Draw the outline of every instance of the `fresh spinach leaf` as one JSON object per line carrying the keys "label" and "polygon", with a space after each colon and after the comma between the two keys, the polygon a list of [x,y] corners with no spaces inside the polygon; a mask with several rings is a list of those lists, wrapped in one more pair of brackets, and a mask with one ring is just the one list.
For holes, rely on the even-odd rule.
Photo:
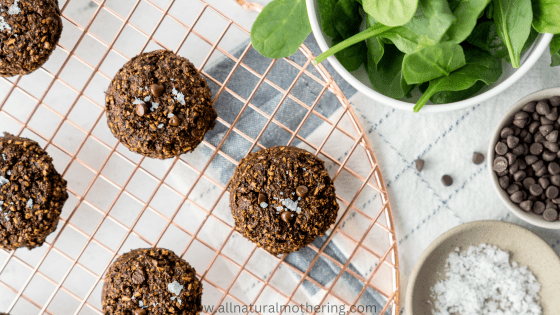
{"label": "fresh spinach leaf", "polygon": [[551,66],[560,66],[560,34],[555,34],[550,44],[551,62]]}
{"label": "fresh spinach leaf", "polygon": [[[381,37],[375,36],[377,37],[371,37],[366,39],[366,43],[368,51],[372,56],[368,55],[368,68],[370,65],[370,56],[376,68],[384,54],[384,48],[385,44]],[[373,26],[378,23],[370,15],[366,15],[366,27],[369,28]]]}
{"label": "fresh spinach leaf", "polygon": [[307,37],[311,32],[311,27],[309,21],[305,0],[274,0],[264,7],[262,11],[257,18],[251,29],[251,41],[253,46],[261,55],[271,58],[280,58],[287,57],[295,53]]}
{"label": "fresh spinach leaf", "polygon": [[[404,55],[397,47],[391,44],[384,45],[379,41],[376,42],[383,46],[384,53],[379,62],[375,61],[378,48],[373,48],[368,45],[366,69],[371,83],[375,90],[389,97],[396,99],[402,98],[411,91],[412,86],[407,84],[402,75],[402,62]],[[371,42],[378,39],[373,38]]]}
{"label": "fresh spinach leaf", "polygon": [[313,63],[316,64],[320,63],[329,57],[335,54],[340,51],[365,40],[372,37],[376,36],[390,29],[390,27],[378,23],[357,34],[340,42],[318,56],[313,60]]}
{"label": "fresh spinach leaf", "polygon": [[520,57],[524,46],[529,36],[531,29],[531,25],[533,17],[531,5],[531,0],[493,0],[494,7],[494,11],[493,15],[497,30],[499,36],[507,47],[512,66],[515,68],[520,68]]}
{"label": "fresh spinach leaf", "polygon": [[374,17],[378,22],[388,26],[398,26],[403,25],[410,21],[416,12],[418,5],[418,0],[363,0],[363,8],[366,13]]}
{"label": "fresh spinach leaf", "polygon": [[430,99],[434,104],[446,104],[461,101],[470,98],[487,85],[482,81],[477,81],[473,86],[467,89],[458,91],[444,91],[435,93]]}
{"label": "fresh spinach leaf", "polygon": [[434,45],[438,43],[439,39],[434,38],[428,20],[422,16],[415,17],[406,24],[398,27],[394,27],[379,35],[385,42],[395,44],[402,52],[411,53],[415,51],[420,47]]}
{"label": "fresh spinach leaf", "polygon": [[339,34],[335,27],[333,18],[335,6],[338,0],[318,0],[317,3],[318,11],[318,15],[321,26],[323,33],[332,38],[336,37]]}
{"label": "fresh spinach leaf", "polygon": [[[361,41],[347,48],[336,53],[335,55],[337,59],[345,68],[347,70],[351,72],[356,70],[366,61],[367,55],[367,49],[365,41]],[[338,41],[342,41],[342,39],[340,38],[338,39],[333,39],[333,44],[337,45]]]}
{"label": "fresh spinach leaf", "polygon": [[540,33],[545,33],[560,34],[560,2],[557,0],[533,0],[532,3],[533,14],[534,16],[532,22],[535,29]]}
{"label": "fresh spinach leaf", "polygon": [[354,0],[339,0],[334,7],[333,16],[334,25],[339,34],[342,35],[343,39],[346,39],[358,33],[362,20],[361,16],[359,13],[359,3]]}
{"label": "fresh spinach leaf", "polygon": [[494,7],[492,2],[490,2],[485,11],[485,14],[486,18],[490,20],[493,19],[493,13]]}
{"label": "fresh spinach leaf", "polygon": [[465,56],[462,47],[456,43],[448,42],[439,43],[439,44],[421,48],[415,52],[406,54],[402,63],[403,74],[408,84],[418,84],[444,76],[448,75],[453,71],[465,65]]}
{"label": "fresh spinach leaf", "polygon": [[463,42],[471,33],[475,27],[478,19],[490,2],[492,0],[464,0],[459,2],[453,10],[453,14],[457,17],[457,21],[451,26],[447,32],[448,37],[446,40],[458,43]]}
{"label": "fresh spinach leaf", "polygon": [[440,41],[442,37],[457,19],[453,14],[450,9],[447,1],[437,0],[420,0],[419,4],[424,16],[427,20],[429,24],[430,29],[433,35],[432,36],[436,41]]}
{"label": "fresh spinach leaf", "polygon": [[489,54],[475,48],[465,50],[465,53],[467,62],[466,65],[451,73],[450,75],[431,80],[429,86],[420,98],[414,107],[414,111],[418,112],[435,93],[445,91],[461,91],[469,89],[479,81],[483,81],[486,85],[496,82],[502,73],[501,63],[499,59],[493,57]]}

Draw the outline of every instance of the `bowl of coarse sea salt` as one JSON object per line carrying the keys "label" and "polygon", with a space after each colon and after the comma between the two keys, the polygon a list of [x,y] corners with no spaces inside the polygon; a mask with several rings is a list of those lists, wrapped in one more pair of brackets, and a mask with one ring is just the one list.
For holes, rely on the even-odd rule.
{"label": "bowl of coarse sea salt", "polygon": [[560,259],[549,245],[535,234],[515,224],[497,221],[476,221],[459,226],[443,234],[426,249],[417,262],[410,277],[407,288],[405,310],[407,315],[469,315],[492,314],[527,315],[560,315]]}

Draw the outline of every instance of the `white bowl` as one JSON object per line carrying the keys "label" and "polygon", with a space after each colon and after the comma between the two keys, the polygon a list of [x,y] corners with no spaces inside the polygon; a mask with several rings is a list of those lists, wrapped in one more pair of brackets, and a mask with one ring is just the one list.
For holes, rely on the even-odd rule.
{"label": "white bowl", "polygon": [[[429,103],[424,106],[420,112],[424,113],[431,112],[442,112],[461,109],[476,105],[497,95],[509,87],[523,76],[536,62],[541,56],[547,48],[553,36],[552,34],[541,34],[530,49],[522,56],[520,68],[514,69],[509,65],[505,67],[503,73],[498,82],[488,88],[482,90],[478,95],[462,101],[446,104],[438,104],[436,105]],[[386,96],[378,92],[373,89],[366,72],[363,66],[358,70],[351,72],[347,71],[334,56],[332,56],[327,59],[338,73],[355,88],[372,99],[379,102],[401,110],[412,110],[418,97],[408,100],[397,100]],[[330,48],[331,40],[328,36],[324,35],[322,31],[318,20],[316,6],[316,0],[306,0],[309,18],[315,39],[316,39],[320,48],[324,52]]]}
{"label": "white bowl", "polygon": [[492,169],[495,153],[494,147],[500,138],[500,132],[504,127],[512,122],[514,114],[518,112],[525,104],[531,101],[535,101],[549,98],[556,95],[560,95],[560,88],[550,88],[533,93],[523,98],[513,105],[509,111],[505,115],[497,126],[493,134],[488,150],[488,157],[487,161],[493,184],[499,196],[506,206],[517,216],[521,219],[527,222],[540,227],[551,229],[560,229],[560,221],[548,222],[540,215],[530,212],[526,212],[519,208],[519,206],[511,201],[508,194],[499,186],[498,177]]}

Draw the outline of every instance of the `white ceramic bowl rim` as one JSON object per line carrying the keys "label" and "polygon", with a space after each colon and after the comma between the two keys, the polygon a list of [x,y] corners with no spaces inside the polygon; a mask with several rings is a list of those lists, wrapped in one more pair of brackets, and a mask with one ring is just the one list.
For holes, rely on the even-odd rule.
{"label": "white ceramic bowl rim", "polygon": [[[505,90],[527,73],[530,68],[535,64],[547,48],[553,36],[552,34],[543,34],[535,47],[523,64],[510,76],[502,82],[485,92],[476,96],[462,101],[446,104],[433,105],[427,103],[419,113],[442,112],[456,110],[474,106],[499,94]],[[341,65],[334,55],[327,59],[339,74],[360,92],[375,100],[398,109],[412,111],[414,104],[394,99],[386,96],[378,92],[367,86],[358,80]],[[315,0],[306,0],[308,14],[314,36],[317,41],[320,48],[323,52],[330,49],[322,33],[317,16],[315,6]]]}
{"label": "white ceramic bowl rim", "polygon": [[506,113],[496,127],[489,145],[487,156],[487,162],[494,187],[500,198],[509,209],[517,216],[521,219],[536,226],[551,229],[560,229],[560,221],[548,222],[540,215],[523,211],[515,204],[510,200],[507,194],[499,185],[498,177],[492,169],[493,161],[495,157],[495,153],[494,148],[499,139],[501,130],[505,125],[513,120],[513,115],[521,109],[523,105],[531,101],[544,99],[556,95],[560,95],[560,88],[549,88],[533,93],[521,99],[512,106],[510,110]]}

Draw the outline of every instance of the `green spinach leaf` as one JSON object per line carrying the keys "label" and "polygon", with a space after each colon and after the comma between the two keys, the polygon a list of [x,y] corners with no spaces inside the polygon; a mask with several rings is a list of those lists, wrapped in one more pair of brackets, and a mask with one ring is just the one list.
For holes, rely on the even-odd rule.
{"label": "green spinach leaf", "polygon": [[446,40],[458,43],[463,42],[475,28],[479,15],[483,13],[486,7],[487,7],[491,0],[464,0],[459,2],[453,10],[453,14],[457,17],[457,21],[451,26],[447,32],[448,37]]}
{"label": "green spinach leaf", "polygon": [[388,26],[398,26],[403,25],[412,19],[412,18],[416,12],[418,5],[418,0],[363,0],[363,8],[366,13],[374,17],[378,22]]}
{"label": "green spinach leaf", "polygon": [[339,34],[345,39],[346,39],[358,33],[362,20],[362,19],[359,13],[359,3],[354,0],[339,0],[334,7],[333,16],[334,25]]}
{"label": "green spinach leaf", "polygon": [[432,80],[442,76],[447,76],[453,71],[465,65],[465,57],[463,49],[460,45],[450,42],[444,42],[439,44],[421,48],[415,52],[406,54],[402,63],[403,74],[408,84],[417,84]]}
{"label": "green spinach leaf", "polygon": [[327,58],[333,55],[342,50],[367,39],[378,35],[390,29],[390,27],[378,23],[363,31],[335,45],[317,57],[313,60],[313,64],[317,64],[322,62]]}
{"label": "green spinach leaf", "polygon": [[[351,72],[356,70],[366,61],[367,55],[367,49],[365,41],[361,41],[347,48],[336,53],[335,55],[337,59],[345,68],[347,70]],[[341,41],[342,39],[333,39],[333,44],[337,44],[339,40]]]}
{"label": "green spinach leaf", "polygon": [[433,35],[432,36],[436,41],[440,41],[443,36],[451,26],[452,24],[456,22],[457,18],[455,17],[450,9],[447,1],[437,0],[420,0],[419,3],[424,16],[427,20],[431,31]]}
{"label": "green spinach leaf", "polygon": [[467,89],[458,91],[444,91],[435,93],[430,99],[434,104],[446,104],[461,101],[467,99],[471,97],[487,85],[482,81],[477,81],[473,86]]}
{"label": "green spinach leaf", "polygon": [[[377,37],[371,37],[366,39],[366,43],[369,55],[367,60],[368,64],[367,67],[371,66],[370,60],[370,56],[376,68],[378,63],[379,63],[384,55],[384,48],[385,44],[381,37],[375,36]],[[373,26],[377,23],[370,15],[366,15],[366,27],[369,28]]]}
{"label": "green spinach leaf", "polygon": [[507,47],[509,56],[513,67],[520,68],[520,57],[524,46],[529,36],[531,29],[531,25],[533,17],[531,5],[531,0],[493,0],[494,7],[494,11],[493,15],[497,30],[499,36]]}
{"label": "green spinach leaf", "polygon": [[394,27],[379,35],[382,38],[387,42],[396,45],[402,52],[411,53],[415,51],[420,47],[434,45],[438,43],[439,39],[435,38],[428,21],[424,16],[419,16],[414,18],[406,24],[398,27]]}
{"label": "green spinach leaf", "polygon": [[397,47],[391,44],[384,45],[377,38],[373,38],[370,42],[368,39],[368,44],[376,40],[378,44],[383,46],[383,51],[385,52],[381,57],[379,62],[376,62],[376,54],[378,51],[378,47],[372,47],[368,45],[366,69],[371,83],[375,90],[389,97],[396,99],[402,98],[409,93],[413,86],[407,84],[402,75],[402,62],[404,55]]}
{"label": "green spinach leaf", "polygon": [[534,16],[532,22],[535,29],[540,33],[545,33],[560,34],[560,2],[557,0],[533,0],[532,3],[533,14]]}
{"label": "green spinach leaf", "polygon": [[551,62],[551,66],[560,66],[560,34],[555,34],[550,44]]}
{"label": "green spinach leaf", "polygon": [[257,18],[251,29],[251,41],[253,46],[261,55],[271,58],[281,58],[289,56],[295,53],[307,37],[311,32],[311,27],[309,21],[305,0],[274,0],[264,7],[264,8]]}
{"label": "green spinach leaf", "polygon": [[318,11],[318,15],[323,33],[332,38],[336,37],[339,34],[335,27],[333,18],[335,6],[338,0],[318,0],[317,3]]}
{"label": "green spinach leaf", "polygon": [[430,81],[429,86],[415,105],[414,110],[417,113],[435,93],[445,91],[462,91],[472,88],[478,81],[482,81],[486,84],[490,84],[496,82],[502,73],[501,63],[499,59],[493,57],[489,54],[475,48],[473,48],[465,51],[467,61],[466,65],[448,75]]}

